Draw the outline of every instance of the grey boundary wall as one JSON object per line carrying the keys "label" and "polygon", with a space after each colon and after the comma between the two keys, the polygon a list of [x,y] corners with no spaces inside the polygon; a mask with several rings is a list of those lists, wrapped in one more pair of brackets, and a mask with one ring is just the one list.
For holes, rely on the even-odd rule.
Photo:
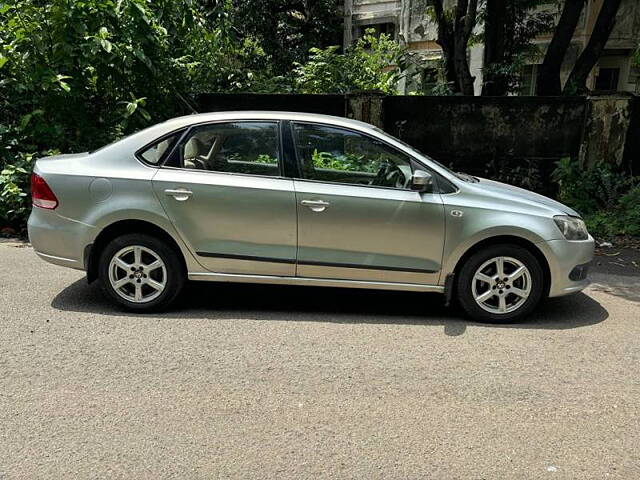
{"label": "grey boundary wall", "polygon": [[446,97],[424,96],[388,96],[375,92],[360,92],[342,95],[268,94],[203,94],[198,99],[198,110],[202,112],[239,110],[274,110],[319,113],[359,119],[373,124],[456,170],[508,182],[548,195],[555,194],[551,174],[559,158],[570,157],[585,166],[601,159],[611,162],[621,169],[638,175],[640,168],[640,102],[637,96],[621,94],[602,95],[587,97]]}

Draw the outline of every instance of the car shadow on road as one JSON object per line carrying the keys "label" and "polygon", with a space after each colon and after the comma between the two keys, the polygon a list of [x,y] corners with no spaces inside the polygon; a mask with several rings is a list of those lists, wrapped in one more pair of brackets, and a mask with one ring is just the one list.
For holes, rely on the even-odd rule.
{"label": "car shadow on road", "polygon": [[[51,306],[60,310],[104,315],[155,318],[195,318],[222,319],[245,318],[257,320],[302,321],[328,322],[349,324],[360,323],[427,325],[442,325],[446,334],[450,336],[463,335],[468,325],[479,325],[465,318],[459,308],[445,308],[442,294],[333,288],[197,282],[188,283],[178,303],[171,311],[151,314],[134,314],[118,310],[116,306],[103,297],[96,283],[89,286],[83,278],[68,286],[53,299]],[[530,329],[571,329],[596,324],[608,318],[608,313],[602,305],[587,295],[581,293],[567,297],[549,299],[525,323],[504,325],[482,325],[488,327]]]}

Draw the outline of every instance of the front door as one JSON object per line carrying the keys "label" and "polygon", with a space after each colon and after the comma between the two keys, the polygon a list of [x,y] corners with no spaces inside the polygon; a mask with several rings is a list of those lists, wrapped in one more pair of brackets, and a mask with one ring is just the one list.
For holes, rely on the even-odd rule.
{"label": "front door", "polygon": [[416,165],[409,156],[375,138],[352,130],[311,123],[294,123],[292,127],[295,146],[303,178],[295,181],[296,199],[298,206],[298,276],[308,277],[424,284],[434,285],[438,283],[444,242],[444,210],[441,198],[437,193],[419,193],[410,189],[411,174]]}
{"label": "front door", "polygon": [[295,276],[297,222],[293,180],[282,177],[279,122],[261,121],[238,121],[203,125],[192,128],[170,156],[165,167],[159,169],[153,180],[153,189],[182,238],[202,265],[211,272]]}

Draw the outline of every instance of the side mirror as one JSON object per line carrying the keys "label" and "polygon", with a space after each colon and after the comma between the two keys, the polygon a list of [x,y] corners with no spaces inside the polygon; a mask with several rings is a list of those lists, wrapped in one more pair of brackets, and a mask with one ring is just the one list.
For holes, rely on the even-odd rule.
{"label": "side mirror", "polygon": [[423,170],[415,170],[412,175],[411,180],[411,190],[422,192],[426,191],[431,189],[433,179],[431,174]]}

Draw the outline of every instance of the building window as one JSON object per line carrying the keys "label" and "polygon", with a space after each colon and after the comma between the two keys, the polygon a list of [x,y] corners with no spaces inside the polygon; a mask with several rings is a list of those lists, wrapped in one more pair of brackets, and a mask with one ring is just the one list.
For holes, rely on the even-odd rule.
{"label": "building window", "polygon": [[364,36],[367,30],[374,30],[373,35],[376,37],[380,37],[380,35],[384,34],[389,36],[393,39],[395,39],[395,24],[391,22],[386,23],[368,24],[358,25],[356,31],[356,37],[360,38]]}
{"label": "building window", "polygon": [[535,95],[536,87],[536,82],[538,70],[538,64],[531,64],[529,65],[524,65],[521,72],[520,78],[519,91],[519,95],[524,96],[528,96]]}
{"label": "building window", "polygon": [[617,90],[619,81],[620,69],[618,68],[600,68],[598,74],[596,78],[595,87],[596,90]]}

